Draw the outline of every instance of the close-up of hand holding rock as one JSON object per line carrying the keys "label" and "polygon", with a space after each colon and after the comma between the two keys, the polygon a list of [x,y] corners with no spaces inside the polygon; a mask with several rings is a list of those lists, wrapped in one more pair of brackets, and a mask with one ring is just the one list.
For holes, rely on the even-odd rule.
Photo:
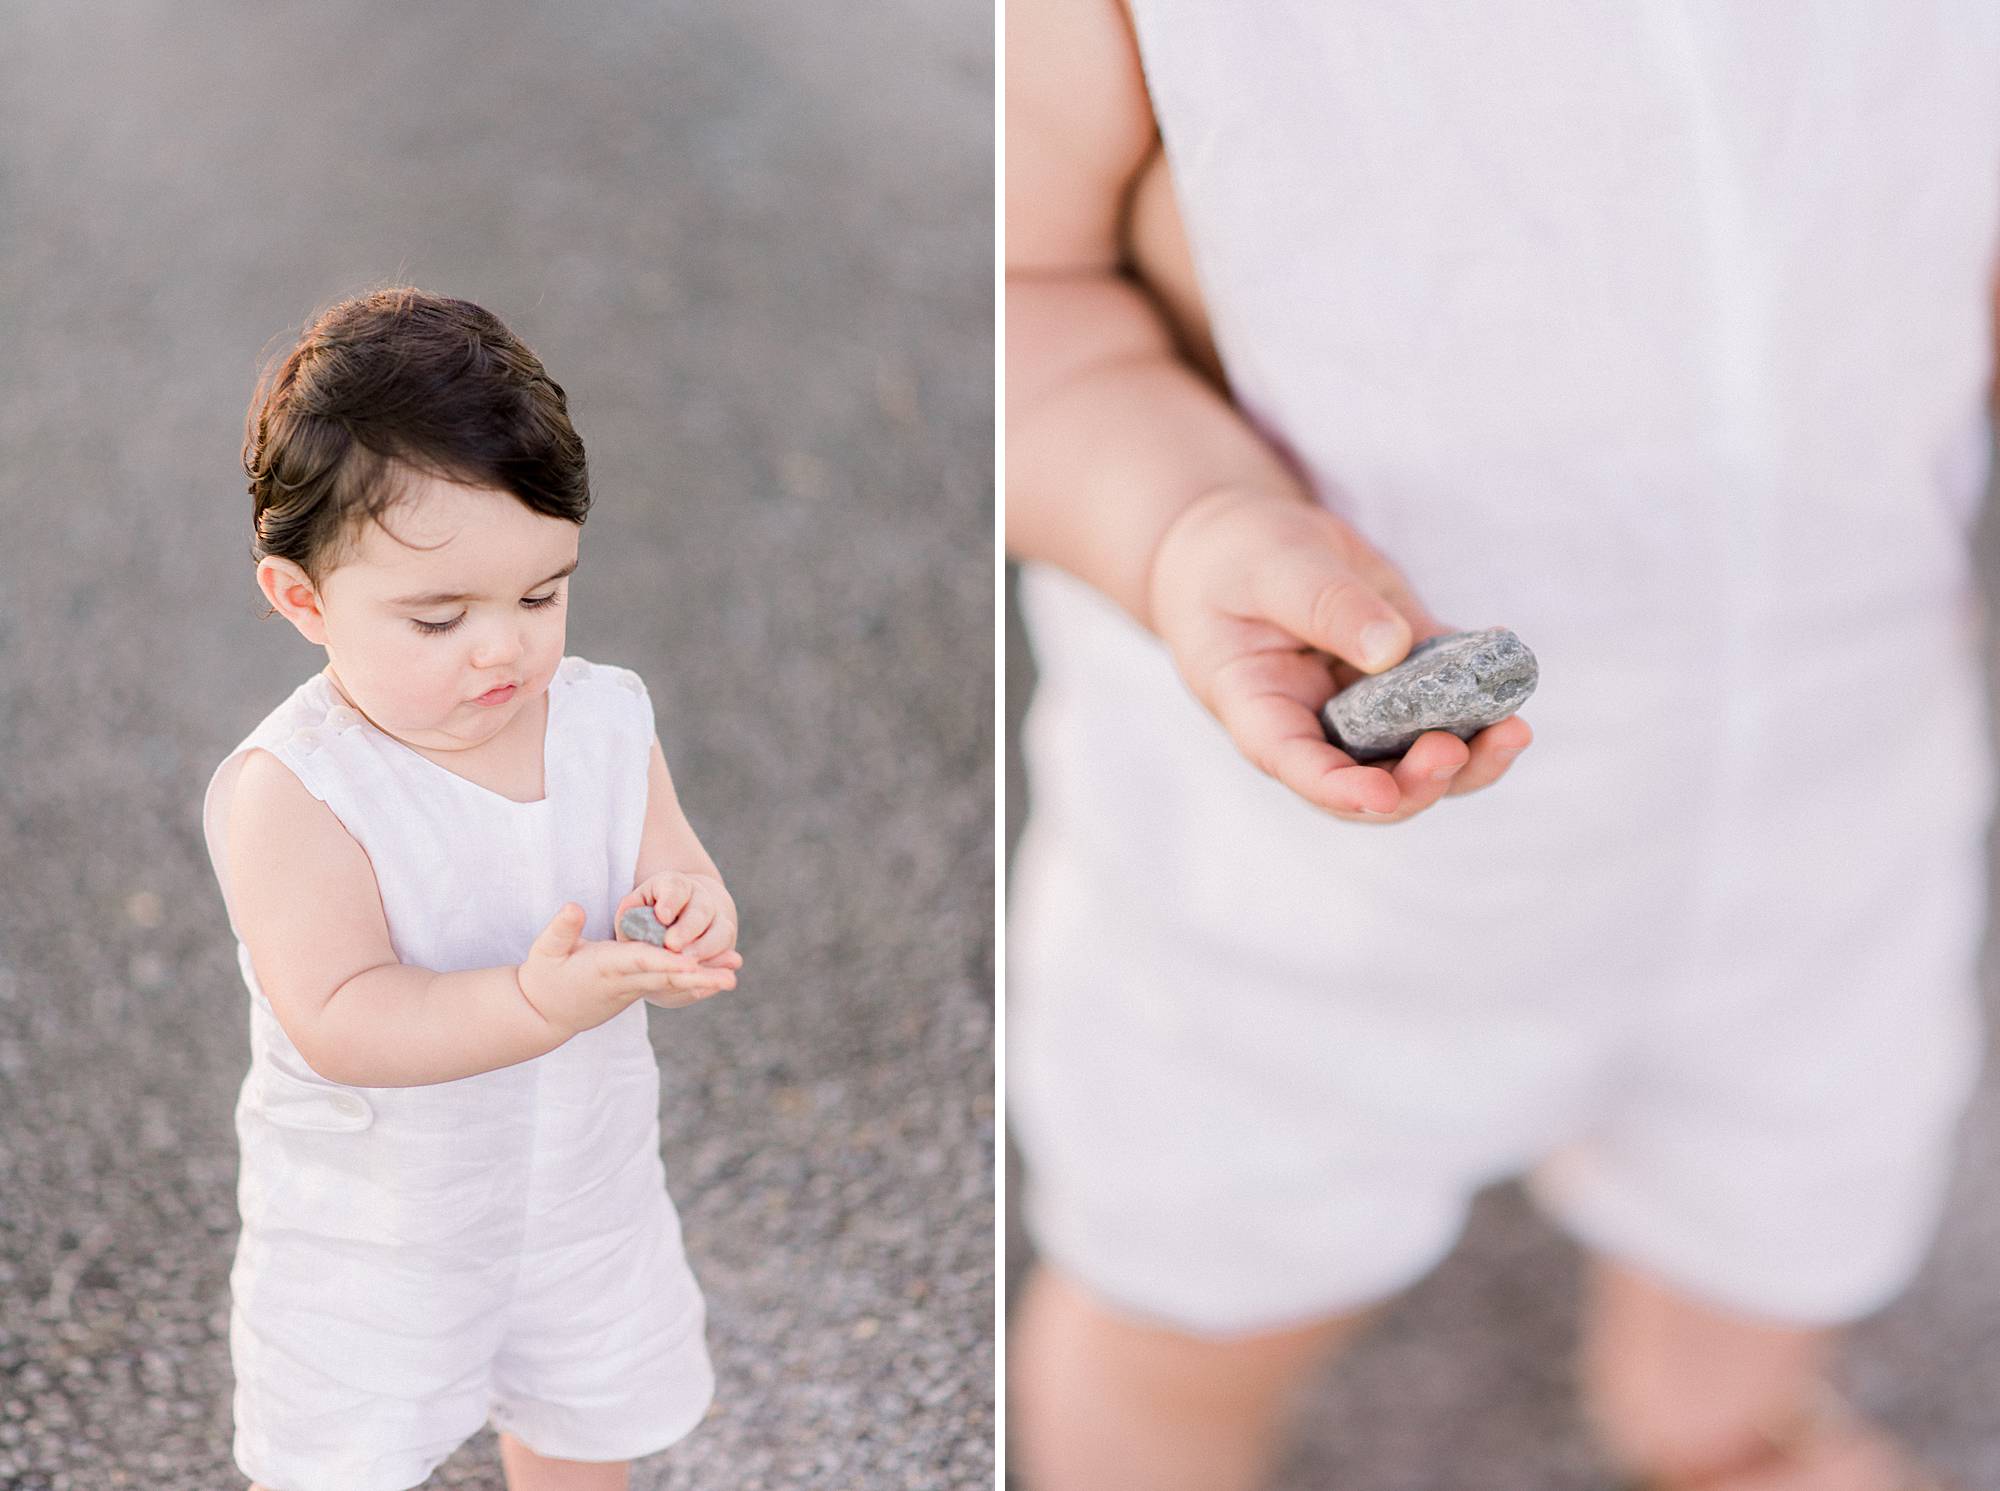
{"label": "close-up of hand holding rock", "polygon": [[1430,613],[1393,565],[1334,514],[1294,494],[1232,487],[1201,496],[1172,520],[1155,548],[1148,580],[1151,625],[1171,651],[1181,675],[1198,699],[1224,726],[1247,760],[1317,806],[1350,822],[1401,822],[1448,796],[1461,796],[1496,783],[1534,737],[1526,722],[1513,715],[1463,740],[1443,729],[1421,734],[1397,760],[1365,765],[1327,739],[1320,712],[1343,689],[1401,663],[1418,642],[1454,631]]}

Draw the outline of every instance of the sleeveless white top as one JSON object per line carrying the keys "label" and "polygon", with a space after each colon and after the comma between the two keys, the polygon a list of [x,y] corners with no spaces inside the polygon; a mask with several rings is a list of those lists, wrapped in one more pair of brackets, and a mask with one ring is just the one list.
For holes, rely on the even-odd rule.
{"label": "sleeveless white top", "polygon": [[[287,1294],[270,1273],[324,1267],[324,1257],[291,1241],[362,1244],[347,1267],[368,1267],[380,1242],[445,1269],[500,1263],[556,1235],[643,1228],[659,1254],[649,1286],[680,1297],[678,1313],[698,1322],[700,1295],[685,1262],[659,1156],[658,1077],[642,1002],[536,1059],[457,1080],[399,1089],[331,1083],[308,1066],[276,1019],[238,932],[238,962],[250,996],[251,1065],[238,1102],[243,1233],[235,1282],[239,1312]],[[543,799],[515,802],[450,771],[379,730],[341,700],[325,673],[314,674],[254,729],[216,769],[203,803],[206,841],[227,901],[227,811],[245,753],[259,746],[279,758],[339,819],[370,857],[398,960],[440,972],[517,964],[564,900],[585,908],[585,938],[611,939],[615,906],[632,887],[645,816],[654,719],[645,684],[630,670],[565,657],[549,686]]]}
{"label": "sleeveless white top", "polygon": [[1143,61],[1217,343],[1240,406],[1302,461],[1320,497],[1379,543],[1444,617],[1504,614],[1525,638],[1576,616],[1607,626],[1685,607],[1687,575],[1698,572],[1714,635],[1769,625],[1805,603],[1838,620],[1886,606],[1929,605],[1966,584],[1966,525],[1983,488],[1996,232],[2000,227],[2000,8],[1972,0],[1743,5],[1727,0],[1566,1],[1530,6],[1133,0]]}

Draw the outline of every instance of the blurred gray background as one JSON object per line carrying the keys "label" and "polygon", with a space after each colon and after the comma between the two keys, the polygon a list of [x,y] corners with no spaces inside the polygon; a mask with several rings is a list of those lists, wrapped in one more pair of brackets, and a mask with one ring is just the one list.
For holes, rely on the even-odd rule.
{"label": "blurred gray background", "polygon": [[[1304,1406],[1300,1435],[1277,1491],[1608,1491],[1610,1481],[1577,1413],[1572,1366],[1582,1255],[1534,1210],[1517,1187],[1507,1183],[1481,1195],[1464,1239],[1444,1265],[1402,1298],[1317,1381]],[[1965,1126],[1956,1183],[1937,1248],[1911,1291],[1856,1330],[1838,1382],[1847,1395],[1972,1491],[2000,1488],[2000,1103],[2000,926],[1989,925],[1984,962],[1989,1025],[1988,1070]],[[1010,855],[1030,795],[1016,747],[1019,721],[1033,688],[1033,662],[1013,606],[1009,567],[1006,670],[1007,846]],[[2000,485],[1995,483],[1975,542],[1988,612],[1989,691],[2000,697]],[[1007,1285],[1018,1287],[1032,1255],[1010,1205],[1007,1240]],[[1009,1151],[1010,1187],[1019,1182],[1019,1166]],[[2000,850],[1998,831],[1989,834],[1989,860]]]}
{"label": "blurred gray background", "polygon": [[[260,621],[238,445],[256,370],[324,302],[395,280],[480,301],[513,325],[569,390],[597,493],[573,590],[569,651],[637,669],[649,682],[684,803],[740,899],[748,967],[736,993],[651,1021],[664,1072],[665,1163],[710,1308],[721,1394],[708,1424],[636,1474],[638,1488],[972,1488],[992,1483],[992,7],[984,3],[627,3],[260,6],[211,0],[90,7],[21,0],[0,27],[0,1485],[21,1490],[232,1487],[226,1280],[235,1235],[233,1099],[247,1065],[246,998],[198,823],[202,790],[220,758],[324,659],[278,617]],[[500,1485],[491,1433],[476,1438],[434,1479],[465,1488]]]}

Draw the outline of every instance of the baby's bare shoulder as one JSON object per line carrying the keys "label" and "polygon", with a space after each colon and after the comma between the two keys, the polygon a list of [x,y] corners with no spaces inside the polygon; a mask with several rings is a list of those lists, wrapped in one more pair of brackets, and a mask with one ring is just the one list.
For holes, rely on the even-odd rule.
{"label": "baby's bare shoulder", "polygon": [[233,790],[225,807],[233,889],[245,888],[252,867],[271,868],[269,861],[275,855],[319,843],[331,845],[342,839],[360,848],[328,805],[314,796],[297,774],[269,749],[254,748],[246,752],[235,777]]}
{"label": "baby's bare shoulder", "polygon": [[265,994],[288,1029],[288,1015],[315,1011],[344,981],[365,969],[396,961],[374,872],[365,850],[327,804],[314,797],[297,775],[271,752],[256,748],[245,756],[227,810],[228,886],[237,926]]}

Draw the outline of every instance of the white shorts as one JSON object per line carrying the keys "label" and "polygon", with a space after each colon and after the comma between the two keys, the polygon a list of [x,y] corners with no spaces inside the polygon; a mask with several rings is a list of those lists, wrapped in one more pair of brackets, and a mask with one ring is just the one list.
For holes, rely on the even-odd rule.
{"label": "white shorts", "polygon": [[[1043,679],[1024,731],[1031,811],[1015,864],[1009,927],[1010,1114],[1028,1171],[1023,1215],[1038,1250],[1113,1306],[1192,1332],[1225,1334],[1290,1324],[1375,1303],[1420,1277],[1450,1250],[1478,1187],[1524,1173],[1536,1198],[1577,1238],[1723,1306],[1766,1318],[1829,1324],[1870,1312],[1902,1289],[1927,1251],[1981,1054],[1976,965],[1986,908],[1984,838],[1991,793],[1983,686],[1968,616],[1926,617],[1816,652],[1773,636],[1788,660],[1758,697],[1704,712],[1698,662],[1630,639],[1526,638],[1541,656],[1543,688],[1524,710],[1538,741],[1497,787],[1398,825],[1368,827],[1323,816],[1250,768],[1175,680],[1163,653],[1070,580],[1038,571],[1026,593]],[[1869,675],[1905,732],[1874,747],[1827,714],[1857,672]]]}
{"label": "white shorts", "polygon": [[[409,1089],[348,1088],[269,1062],[253,1068],[237,1110],[244,1226],[231,1276],[236,1464],[274,1491],[406,1491],[490,1420],[545,1456],[588,1461],[627,1460],[668,1447],[696,1427],[713,1397],[702,1297],[688,1268],[657,1145],[657,1075],[639,1007],[540,1059],[452,1083]],[[495,1164],[495,1155],[518,1150],[521,1163]]]}

